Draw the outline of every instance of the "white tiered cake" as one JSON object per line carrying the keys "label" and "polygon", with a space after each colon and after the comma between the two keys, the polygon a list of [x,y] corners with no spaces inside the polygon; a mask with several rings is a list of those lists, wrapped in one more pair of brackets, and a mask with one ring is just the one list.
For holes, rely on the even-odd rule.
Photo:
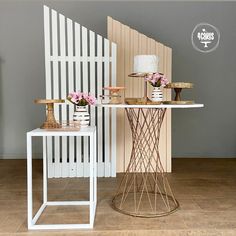
{"label": "white tiered cake", "polygon": [[134,73],[156,73],[158,70],[158,61],[159,61],[157,56],[155,55],[138,55],[134,57]]}

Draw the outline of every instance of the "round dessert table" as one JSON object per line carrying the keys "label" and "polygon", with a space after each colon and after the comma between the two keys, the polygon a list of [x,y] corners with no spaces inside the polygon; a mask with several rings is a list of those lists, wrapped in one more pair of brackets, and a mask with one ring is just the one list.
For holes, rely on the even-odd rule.
{"label": "round dessert table", "polygon": [[122,213],[138,217],[155,217],[168,215],[178,210],[179,204],[175,197],[168,180],[161,162],[159,151],[159,143],[161,126],[165,115],[166,109],[175,108],[200,108],[204,106],[203,104],[179,105],[142,105],[114,104],[103,104],[102,107],[119,108],[125,109],[129,122],[132,134],[132,141],[133,145],[130,160],[127,168],[115,195],[112,200],[112,207],[116,210]]}

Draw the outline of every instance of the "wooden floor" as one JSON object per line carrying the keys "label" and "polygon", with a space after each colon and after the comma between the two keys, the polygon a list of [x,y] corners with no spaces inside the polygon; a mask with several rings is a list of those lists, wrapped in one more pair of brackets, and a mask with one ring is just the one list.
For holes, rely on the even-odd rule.
{"label": "wooden floor", "polygon": [[[0,235],[74,235],[121,236],[125,235],[134,236],[136,235],[141,236],[145,235],[152,236],[178,236],[214,236],[218,235],[227,236],[236,236],[236,159],[173,159],[173,173],[169,175],[169,180],[176,197],[179,201],[181,208],[176,212],[171,215],[159,218],[146,219],[127,216],[114,211],[110,206],[110,200],[114,193],[118,182],[116,178],[99,178],[98,185],[98,203],[94,230],[72,231],[28,231],[26,225],[26,160],[0,160]],[[86,184],[86,180],[76,179],[49,179],[49,200],[69,200],[87,197]],[[40,219],[41,222],[50,223],[64,223],[62,222],[75,223],[79,220],[81,222],[87,220],[88,215],[86,208],[66,207],[49,207]],[[42,164],[40,160],[34,160],[34,187],[35,207],[40,206],[42,185]],[[79,191],[82,187],[83,191]]]}

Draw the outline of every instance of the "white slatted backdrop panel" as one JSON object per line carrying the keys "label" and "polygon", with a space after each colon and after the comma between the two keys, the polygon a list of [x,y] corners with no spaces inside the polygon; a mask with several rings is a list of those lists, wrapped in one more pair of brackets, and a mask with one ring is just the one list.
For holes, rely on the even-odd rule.
{"label": "white slatted backdrop panel", "polygon": [[[68,18],[45,6],[44,7],[44,24],[45,46],[45,65],[46,87],[46,98],[50,99],[55,98],[65,99],[69,92],[75,91],[89,92],[97,96],[104,94],[102,87],[105,86],[116,85],[116,45]],[[44,145],[44,151],[47,155],[48,161],[48,178],[71,177],[85,177],[89,176],[89,151],[90,144],[88,138],[59,137],[53,138],[48,137]],[[116,113],[115,109],[109,109],[90,107],[91,125],[97,125],[98,146],[97,146],[98,176],[103,177],[116,176]],[[72,120],[75,107],[67,101],[65,104],[58,105],[54,108],[56,119],[61,120]]]}

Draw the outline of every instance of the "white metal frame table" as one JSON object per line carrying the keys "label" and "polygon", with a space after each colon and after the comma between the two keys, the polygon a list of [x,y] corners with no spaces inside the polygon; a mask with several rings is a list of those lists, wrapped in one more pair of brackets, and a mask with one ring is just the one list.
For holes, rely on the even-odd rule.
{"label": "white metal frame table", "polygon": [[168,215],[174,212],[179,208],[179,204],[172,190],[162,164],[159,152],[159,146],[160,132],[166,109],[171,108],[199,108],[205,106],[202,104],[180,105],[135,105],[121,104],[117,105],[111,104],[103,105],[103,107],[121,108],[125,109],[131,130],[132,136],[132,150],[129,163],[115,195],[112,200],[112,207],[119,212],[129,215],[139,217],[144,217],[148,218]]}
{"label": "white metal frame table", "polygon": [[[27,180],[28,202],[28,229],[34,230],[45,229],[84,229],[93,228],[95,218],[97,199],[97,173],[96,150],[96,127],[90,126],[77,131],[50,131],[43,129],[37,129],[27,132]],[[32,137],[43,137],[44,146],[46,143],[46,137],[51,136],[65,136],[69,137],[86,136],[90,137],[90,178],[89,182],[90,186],[89,201],[48,201],[47,196],[47,156],[45,152],[43,154],[43,203],[35,215],[33,217],[33,207],[32,174]],[[68,206],[89,205],[89,224],[36,224],[40,216],[44,210],[48,206]]]}

